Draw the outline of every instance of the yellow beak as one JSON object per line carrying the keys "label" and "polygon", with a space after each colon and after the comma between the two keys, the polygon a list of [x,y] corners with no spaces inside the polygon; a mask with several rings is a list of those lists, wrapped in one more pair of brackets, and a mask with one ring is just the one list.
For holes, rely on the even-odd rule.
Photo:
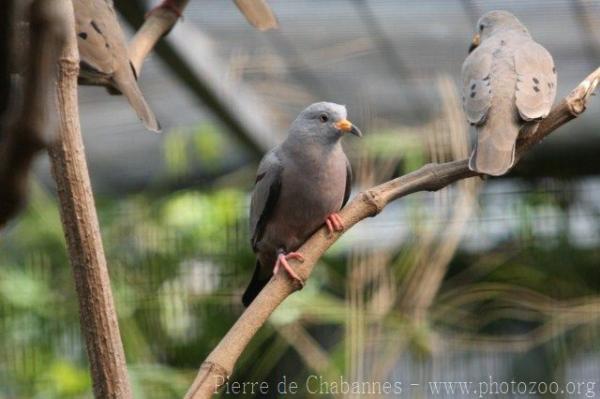
{"label": "yellow beak", "polygon": [[359,137],[362,137],[362,132],[355,126],[349,121],[346,118],[335,123],[335,127],[341,131],[345,133],[350,133],[355,135]]}
{"label": "yellow beak", "polygon": [[478,33],[473,36],[473,38],[471,44],[469,48],[469,53],[470,53],[476,48],[480,45],[480,43],[481,39],[479,33]]}

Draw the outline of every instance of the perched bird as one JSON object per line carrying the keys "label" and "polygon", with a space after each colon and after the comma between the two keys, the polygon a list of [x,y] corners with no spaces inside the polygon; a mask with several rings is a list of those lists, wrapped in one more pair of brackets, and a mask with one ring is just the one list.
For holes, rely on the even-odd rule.
{"label": "perched bird", "polygon": [[469,168],[474,171],[489,175],[504,175],[515,163],[515,147],[520,129],[526,122],[540,120],[549,114],[556,95],[557,76],[552,57],[546,49],[534,41],[525,27],[515,16],[505,11],[491,11],[478,20],[478,31],[473,40],[469,54],[462,67],[463,93],[463,105],[468,121],[474,126],[477,133],[477,141],[469,161]]}
{"label": "perched bird", "polygon": [[73,0],[80,58],[80,70],[79,81],[84,84],[108,86],[118,93],[123,93],[147,129],[160,132],[160,126],[153,112],[145,100],[136,80],[136,72],[130,62],[125,38],[117,19],[112,0]]}
{"label": "perched bird", "polygon": [[280,267],[285,269],[291,277],[302,282],[287,261],[293,258],[301,260],[301,254],[294,252],[325,222],[330,232],[343,230],[344,226],[337,212],[344,206],[349,197],[352,178],[351,167],[341,145],[341,138],[346,132],[362,137],[360,130],[347,120],[346,106],[325,102],[319,102],[311,105],[301,112],[290,127],[287,138],[279,145],[266,154],[259,165],[250,208],[250,227],[252,247],[257,257],[255,272],[242,300],[247,307]]}

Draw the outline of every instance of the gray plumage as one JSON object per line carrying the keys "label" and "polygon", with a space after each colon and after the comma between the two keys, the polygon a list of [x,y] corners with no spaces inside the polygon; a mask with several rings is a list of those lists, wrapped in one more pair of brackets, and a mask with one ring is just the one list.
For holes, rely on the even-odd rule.
{"label": "gray plumage", "polygon": [[503,175],[513,166],[515,159],[515,147],[519,132],[524,123],[546,117],[550,111],[556,95],[557,77],[552,57],[547,50],[532,39],[528,31],[515,16],[505,11],[493,11],[484,15],[478,22],[480,43],[473,43],[477,46],[467,57],[462,68],[462,86],[463,105],[468,121],[474,126],[477,133],[477,141],[469,161],[469,169],[489,175]]}
{"label": "gray plumage", "polygon": [[323,102],[313,104],[304,110],[291,125],[286,140],[266,154],[259,166],[250,207],[250,227],[252,247],[257,257],[256,271],[242,301],[246,306],[250,303],[270,278],[279,252],[287,253],[294,251],[323,224],[328,215],[339,211],[347,201],[350,193],[352,176],[350,165],[341,145],[340,139],[344,132],[335,126],[342,120],[353,130],[345,130],[360,136],[360,131],[346,121],[346,108],[341,105]]}
{"label": "gray plumage", "polygon": [[125,38],[117,19],[112,0],[73,0],[80,58],[80,82],[86,84],[107,86],[117,93],[123,93],[147,129],[160,132],[160,126],[153,112],[145,100],[136,80],[135,72],[130,62]]}

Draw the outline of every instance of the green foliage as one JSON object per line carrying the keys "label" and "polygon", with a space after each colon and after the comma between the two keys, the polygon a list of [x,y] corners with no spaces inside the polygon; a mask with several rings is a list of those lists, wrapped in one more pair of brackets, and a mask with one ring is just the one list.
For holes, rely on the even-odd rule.
{"label": "green foliage", "polygon": [[222,165],[223,157],[227,148],[223,136],[223,132],[219,131],[215,126],[209,123],[203,123],[190,128],[181,128],[168,132],[165,136],[164,147],[164,156],[167,172],[170,177],[178,177],[187,175],[190,171],[199,168],[208,173],[218,171]]}
{"label": "green foliage", "polygon": [[[98,201],[105,248],[109,264],[122,334],[128,358],[138,384],[136,398],[159,398],[180,396],[185,390],[189,372],[216,342],[239,313],[240,307],[227,305],[233,299],[238,304],[238,298],[217,295],[230,280],[221,279],[237,270],[236,256],[228,255],[233,250],[240,253],[242,258],[249,258],[244,229],[246,194],[235,189],[201,193],[190,189],[157,199],[136,195],[116,201],[104,199]],[[0,397],[39,398],[76,398],[89,396],[90,384],[79,328],[78,313],[71,272],[67,260],[56,205],[40,190],[36,190],[31,206],[4,237],[0,247],[0,321]],[[179,367],[168,367],[169,362]],[[251,268],[244,268],[247,275]]]}
{"label": "green foliage", "polygon": [[[234,379],[248,381],[277,380],[283,372],[299,381],[315,371],[302,362],[301,351],[280,333],[289,326],[300,326],[321,345],[329,366],[321,372],[331,376],[349,372],[357,352],[371,338],[371,326],[378,326],[383,341],[405,345],[407,354],[423,360],[432,355],[433,339],[440,333],[503,336],[516,327],[523,330],[541,326],[554,316],[527,307],[557,300],[568,301],[597,294],[600,289],[600,253],[597,248],[580,248],[568,240],[570,203],[541,189],[528,191],[515,204],[515,214],[519,214],[519,233],[487,252],[459,252],[451,261],[449,273],[431,309],[427,323],[415,324],[393,305],[386,313],[348,301],[351,264],[346,258],[348,247],[342,242],[321,261],[301,294],[291,296],[279,307],[242,356]],[[182,397],[200,362],[241,314],[240,295],[252,272],[254,260],[248,244],[247,223],[247,193],[237,189],[183,190],[159,197],[138,194],[119,199],[99,198],[98,210],[135,398]],[[56,206],[53,200],[37,187],[28,210],[1,238],[0,256],[0,398],[90,398],[91,386],[79,324],[77,302]],[[410,265],[419,257],[419,236],[428,217],[421,196],[408,200],[407,219],[400,221],[411,228],[411,237],[388,262],[389,277],[396,287],[401,287]],[[567,330],[561,336],[561,345],[548,344],[551,355],[563,359],[598,344],[581,330]],[[562,236],[540,240],[536,227],[541,215],[553,215]],[[378,285],[368,280],[352,301],[367,300]],[[195,149],[210,158],[210,142],[195,139]],[[422,152],[418,150],[405,157],[407,165],[422,163]],[[357,327],[360,322],[366,326],[364,331]],[[551,349],[560,348],[560,356]]]}

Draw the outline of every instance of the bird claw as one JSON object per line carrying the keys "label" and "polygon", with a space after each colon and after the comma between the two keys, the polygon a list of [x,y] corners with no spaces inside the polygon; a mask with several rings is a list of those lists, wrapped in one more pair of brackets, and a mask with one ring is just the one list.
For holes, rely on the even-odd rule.
{"label": "bird claw", "polygon": [[291,252],[287,254],[280,253],[277,258],[273,271],[273,274],[276,275],[281,267],[286,271],[291,278],[299,283],[302,288],[304,285],[304,280],[297,275],[299,274],[296,273],[288,262],[291,258],[300,262],[304,262],[304,257],[300,253],[296,252]]}
{"label": "bird claw", "polygon": [[178,18],[182,18],[182,12],[179,8],[174,0],[163,0],[162,3],[148,11],[145,15],[146,19],[148,17],[154,12],[159,9],[166,9],[174,13]]}
{"label": "bird claw", "polygon": [[328,215],[325,221],[325,223],[328,229],[329,233],[329,235],[333,235],[334,232],[339,232],[343,231],[345,227],[344,226],[343,222],[339,214],[337,213],[333,213],[329,215]]}

